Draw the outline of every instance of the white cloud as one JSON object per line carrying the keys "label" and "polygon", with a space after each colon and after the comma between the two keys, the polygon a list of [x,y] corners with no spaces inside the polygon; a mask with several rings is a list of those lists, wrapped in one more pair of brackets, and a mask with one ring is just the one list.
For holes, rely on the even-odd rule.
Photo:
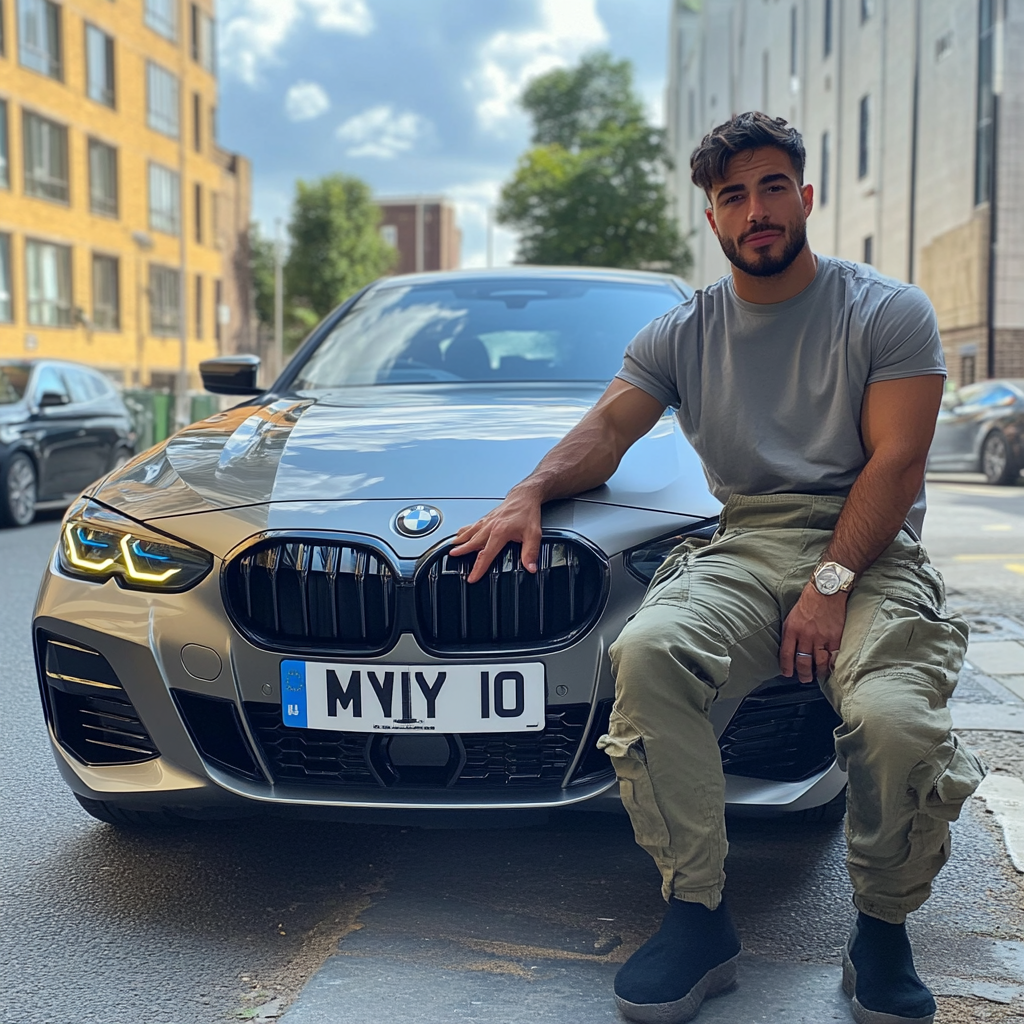
{"label": "white cloud", "polygon": [[373,157],[381,159],[392,159],[402,152],[409,151],[430,125],[428,121],[413,112],[397,113],[391,105],[379,105],[368,109],[344,122],[337,130],[337,137],[350,144],[346,151],[347,155],[354,157]]}
{"label": "white cloud", "polygon": [[[455,206],[457,221],[463,236],[461,267],[466,268],[487,267],[489,257],[493,266],[500,267],[512,265],[518,246],[518,234],[492,222],[502,183],[494,178],[452,186],[444,190],[445,197]],[[490,246],[488,242],[488,227],[490,221],[492,235]]]}
{"label": "white cloud", "polygon": [[484,128],[500,134],[509,120],[517,114],[517,101],[528,80],[556,68],[569,65],[590,49],[607,44],[609,35],[596,9],[597,0],[538,0],[539,27],[518,31],[498,31],[480,49],[478,68],[465,84],[477,98],[476,108],[478,119]]}
{"label": "white cloud", "polygon": [[311,120],[320,116],[330,108],[330,100],[322,87],[315,83],[300,80],[290,87],[285,98],[285,110],[289,120],[296,122]]}
{"label": "white cloud", "polygon": [[318,28],[361,36],[367,35],[374,29],[374,21],[366,0],[221,0],[220,35],[220,61],[223,68],[250,85],[255,85],[263,66],[278,63],[277,53],[299,22],[306,17],[311,17]]}

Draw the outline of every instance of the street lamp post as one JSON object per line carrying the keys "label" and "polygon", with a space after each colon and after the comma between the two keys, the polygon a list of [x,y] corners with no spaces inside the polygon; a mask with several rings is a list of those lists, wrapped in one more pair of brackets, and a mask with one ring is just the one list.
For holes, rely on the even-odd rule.
{"label": "street lamp post", "polygon": [[143,295],[146,289],[143,283],[143,276],[142,253],[150,251],[153,247],[153,240],[146,232],[139,230],[132,232],[131,236],[136,246],[135,263],[136,291],[136,340],[137,346],[135,374],[135,385],[141,387],[143,383],[143,376],[145,341],[145,333],[143,315]]}

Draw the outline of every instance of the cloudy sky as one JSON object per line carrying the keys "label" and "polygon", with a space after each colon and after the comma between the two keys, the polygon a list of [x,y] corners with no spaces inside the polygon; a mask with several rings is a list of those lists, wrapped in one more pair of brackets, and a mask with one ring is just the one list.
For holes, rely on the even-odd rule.
{"label": "cloudy sky", "polygon": [[[515,102],[525,82],[538,73],[572,63],[587,50],[605,48],[634,62],[638,86],[656,119],[661,117],[669,0],[220,0],[220,144],[249,156],[254,166],[254,215],[271,234],[276,217],[287,218],[295,180],[340,171],[367,179],[378,195],[442,193],[456,203],[464,238],[463,265],[484,265],[486,249],[486,212],[529,140],[529,124]],[[496,237],[497,262],[507,262],[514,254],[514,238],[501,230]]]}

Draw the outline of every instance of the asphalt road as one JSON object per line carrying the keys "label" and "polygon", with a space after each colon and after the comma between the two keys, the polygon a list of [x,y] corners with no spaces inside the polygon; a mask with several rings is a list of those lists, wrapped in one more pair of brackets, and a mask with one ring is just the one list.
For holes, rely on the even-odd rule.
{"label": "asphalt road", "polygon": [[[635,844],[624,817],[567,813],[543,825],[516,829],[445,830],[260,820],[192,825],[167,833],[123,834],[84,815],[60,780],[47,747],[31,660],[29,624],[36,583],[59,526],[52,517],[20,531],[0,531],[4,615],[0,616],[0,793],[0,1020],[8,1024],[134,1024],[146,1020],[183,1024],[275,1018],[314,977],[285,1017],[286,1023],[446,1021],[613,1021],[608,992],[614,969],[656,926],[662,912],[655,869]],[[728,890],[748,955],[740,994],[710,1003],[702,1019],[744,1024],[757,1020],[817,1021],[848,1018],[836,987],[838,955],[851,917],[841,827],[746,822],[732,826]],[[1022,892],[996,833],[974,803],[957,829],[954,855],[934,898],[914,920],[921,969],[944,993],[961,996],[985,982],[998,999],[946,999],[943,1020],[1021,1021],[1018,990],[1024,991]],[[927,541],[955,596],[978,616],[1024,615],[1024,487],[994,490],[965,479],[932,485]],[[800,999],[801,1011],[787,1010],[778,999]]]}

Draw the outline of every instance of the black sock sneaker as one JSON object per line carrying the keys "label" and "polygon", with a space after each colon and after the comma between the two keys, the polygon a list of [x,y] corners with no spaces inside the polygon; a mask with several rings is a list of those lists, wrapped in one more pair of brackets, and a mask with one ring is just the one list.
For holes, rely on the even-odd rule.
{"label": "black sock sneaker", "polygon": [[713,912],[701,904],[686,902],[673,898],[658,932],[634,953],[617,973],[614,985],[615,998],[621,1012],[629,1019],[644,1024],[681,1024],[696,1016],[703,999],[731,988],[736,979],[736,963],[740,950],[740,941],[724,902]]}
{"label": "black sock sneaker", "polygon": [[933,1024],[936,1005],[931,993],[916,973],[911,947],[904,924],[896,925],[859,913],[844,953],[843,990],[852,1000],[853,1017],[860,1024]]}

